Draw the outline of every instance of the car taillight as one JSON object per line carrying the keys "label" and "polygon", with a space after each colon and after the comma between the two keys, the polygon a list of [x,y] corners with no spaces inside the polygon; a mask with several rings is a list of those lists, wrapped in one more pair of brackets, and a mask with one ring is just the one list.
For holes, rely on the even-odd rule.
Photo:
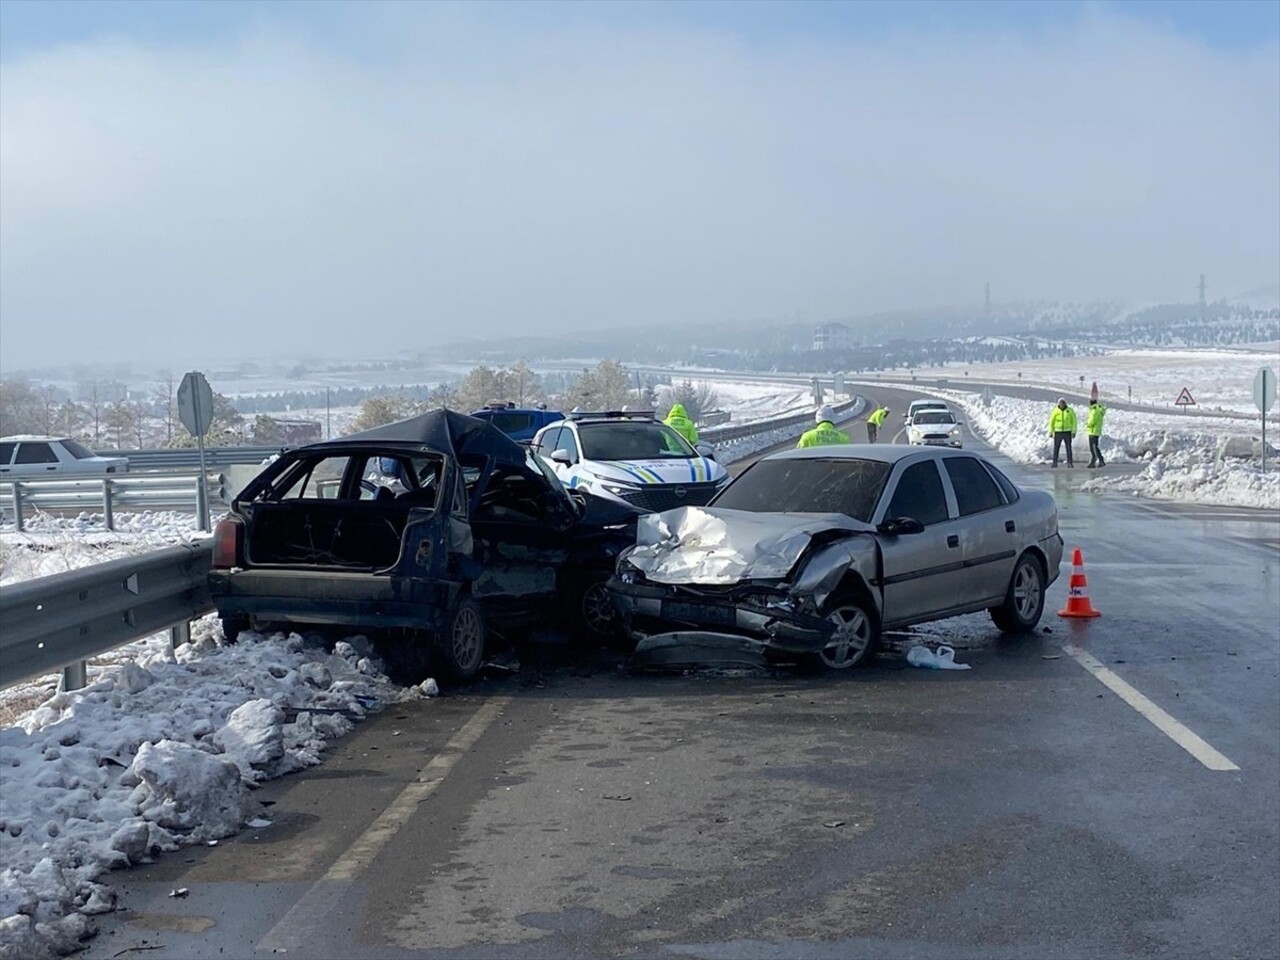
{"label": "car taillight", "polygon": [[243,524],[239,519],[225,518],[218,521],[214,530],[212,557],[212,566],[216,569],[225,569],[239,566],[240,547],[243,529]]}

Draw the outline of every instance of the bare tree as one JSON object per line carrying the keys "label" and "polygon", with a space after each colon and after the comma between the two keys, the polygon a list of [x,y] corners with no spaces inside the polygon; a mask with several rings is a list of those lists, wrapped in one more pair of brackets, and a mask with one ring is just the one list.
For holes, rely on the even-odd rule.
{"label": "bare tree", "polygon": [[567,392],[567,402],[572,406],[590,410],[600,410],[617,409],[629,403],[638,402],[633,399],[629,373],[618,360],[606,360],[600,362],[594,370],[585,369],[569,386]]}
{"label": "bare tree", "polygon": [[166,373],[165,379],[159,382],[154,392],[155,401],[162,409],[162,419],[165,429],[164,444],[171,445],[173,438],[174,427],[176,420],[176,408],[175,404],[176,382],[175,375],[171,371]]}
{"label": "bare tree", "polygon": [[715,408],[719,402],[718,394],[710,384],[704,381],[695,382],[686,379],[662,390],[664,413],[669,410],[674,404],[678,403],[684,406],[686,413],[691,420],[698,422],[704,414]]}

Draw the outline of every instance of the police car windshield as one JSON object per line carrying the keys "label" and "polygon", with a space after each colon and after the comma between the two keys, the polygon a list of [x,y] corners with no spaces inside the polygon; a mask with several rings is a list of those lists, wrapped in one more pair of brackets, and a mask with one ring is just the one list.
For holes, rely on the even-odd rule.
{"label": "police car windshield", "polygon": [[602,461],[691,458],[698,455],[685,439],[668,426],[654,421],[618,421],[605,423],[583,424],[579,426],[579,437],[583,458]]}

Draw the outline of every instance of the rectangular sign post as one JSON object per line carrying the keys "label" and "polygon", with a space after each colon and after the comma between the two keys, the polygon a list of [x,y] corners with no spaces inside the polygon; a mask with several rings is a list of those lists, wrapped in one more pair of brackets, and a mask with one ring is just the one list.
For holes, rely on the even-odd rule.
{"label": "rectangular sign post", "polygon": [[211,387],[202,373],[194,371],[186,373],[180,385],[177,396],[179,417],[184,426],[197,440],[199,455],[199,473],[196,490],[196,503],[198,526],[201,531],[208,532],[211,528],[207,495],[207,476],[205,458],[204,437],[211,425],[213,408]]}
{"label": "rectangular sign post", "polygon": [[1266,440],[1266,422],[1268,410],[1274,405],[1277,394],[1277,378],[1275,372],[1265,366],[1257,371],[1253,384],[1253,397],[1255,404],[1262,413],[1262,470],[1266,471],[1267,445]]}

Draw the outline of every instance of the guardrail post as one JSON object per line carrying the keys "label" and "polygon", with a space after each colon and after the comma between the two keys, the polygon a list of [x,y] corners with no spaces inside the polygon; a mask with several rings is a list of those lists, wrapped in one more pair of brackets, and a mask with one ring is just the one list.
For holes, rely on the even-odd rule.
{"label": "guardrail post", "polygon": [[105,526],[108,531],[114,531],[114,517],[112,496],[113,492],[113,487],[112,480],[108,478],[103,480],[103,509]]}
{"label": "guardrail post", "polygon": [[82,660],[68,665],[63,668],[60,690],[65,692],[84,688],[87,684],[87,662]]}
{"label": "guardrail post", "polygon": [[185,621],[170,628],[170,651],[171,653],[180,645],[190,642],[191,636],[191,626],[189,621]]}
{"label": "guardrail post", "polygon": [[202,469],[198,475],[196,487],[196,506],[198,529],[203,532],[209,532],[211,528],[208,505],[207,475]]}
{"label": "guardrail post", "polygon": [[22,500],[22,484],[16,481],[12,483],[13,495],[15,528],[19,532],[24,531],[24,516]]}

